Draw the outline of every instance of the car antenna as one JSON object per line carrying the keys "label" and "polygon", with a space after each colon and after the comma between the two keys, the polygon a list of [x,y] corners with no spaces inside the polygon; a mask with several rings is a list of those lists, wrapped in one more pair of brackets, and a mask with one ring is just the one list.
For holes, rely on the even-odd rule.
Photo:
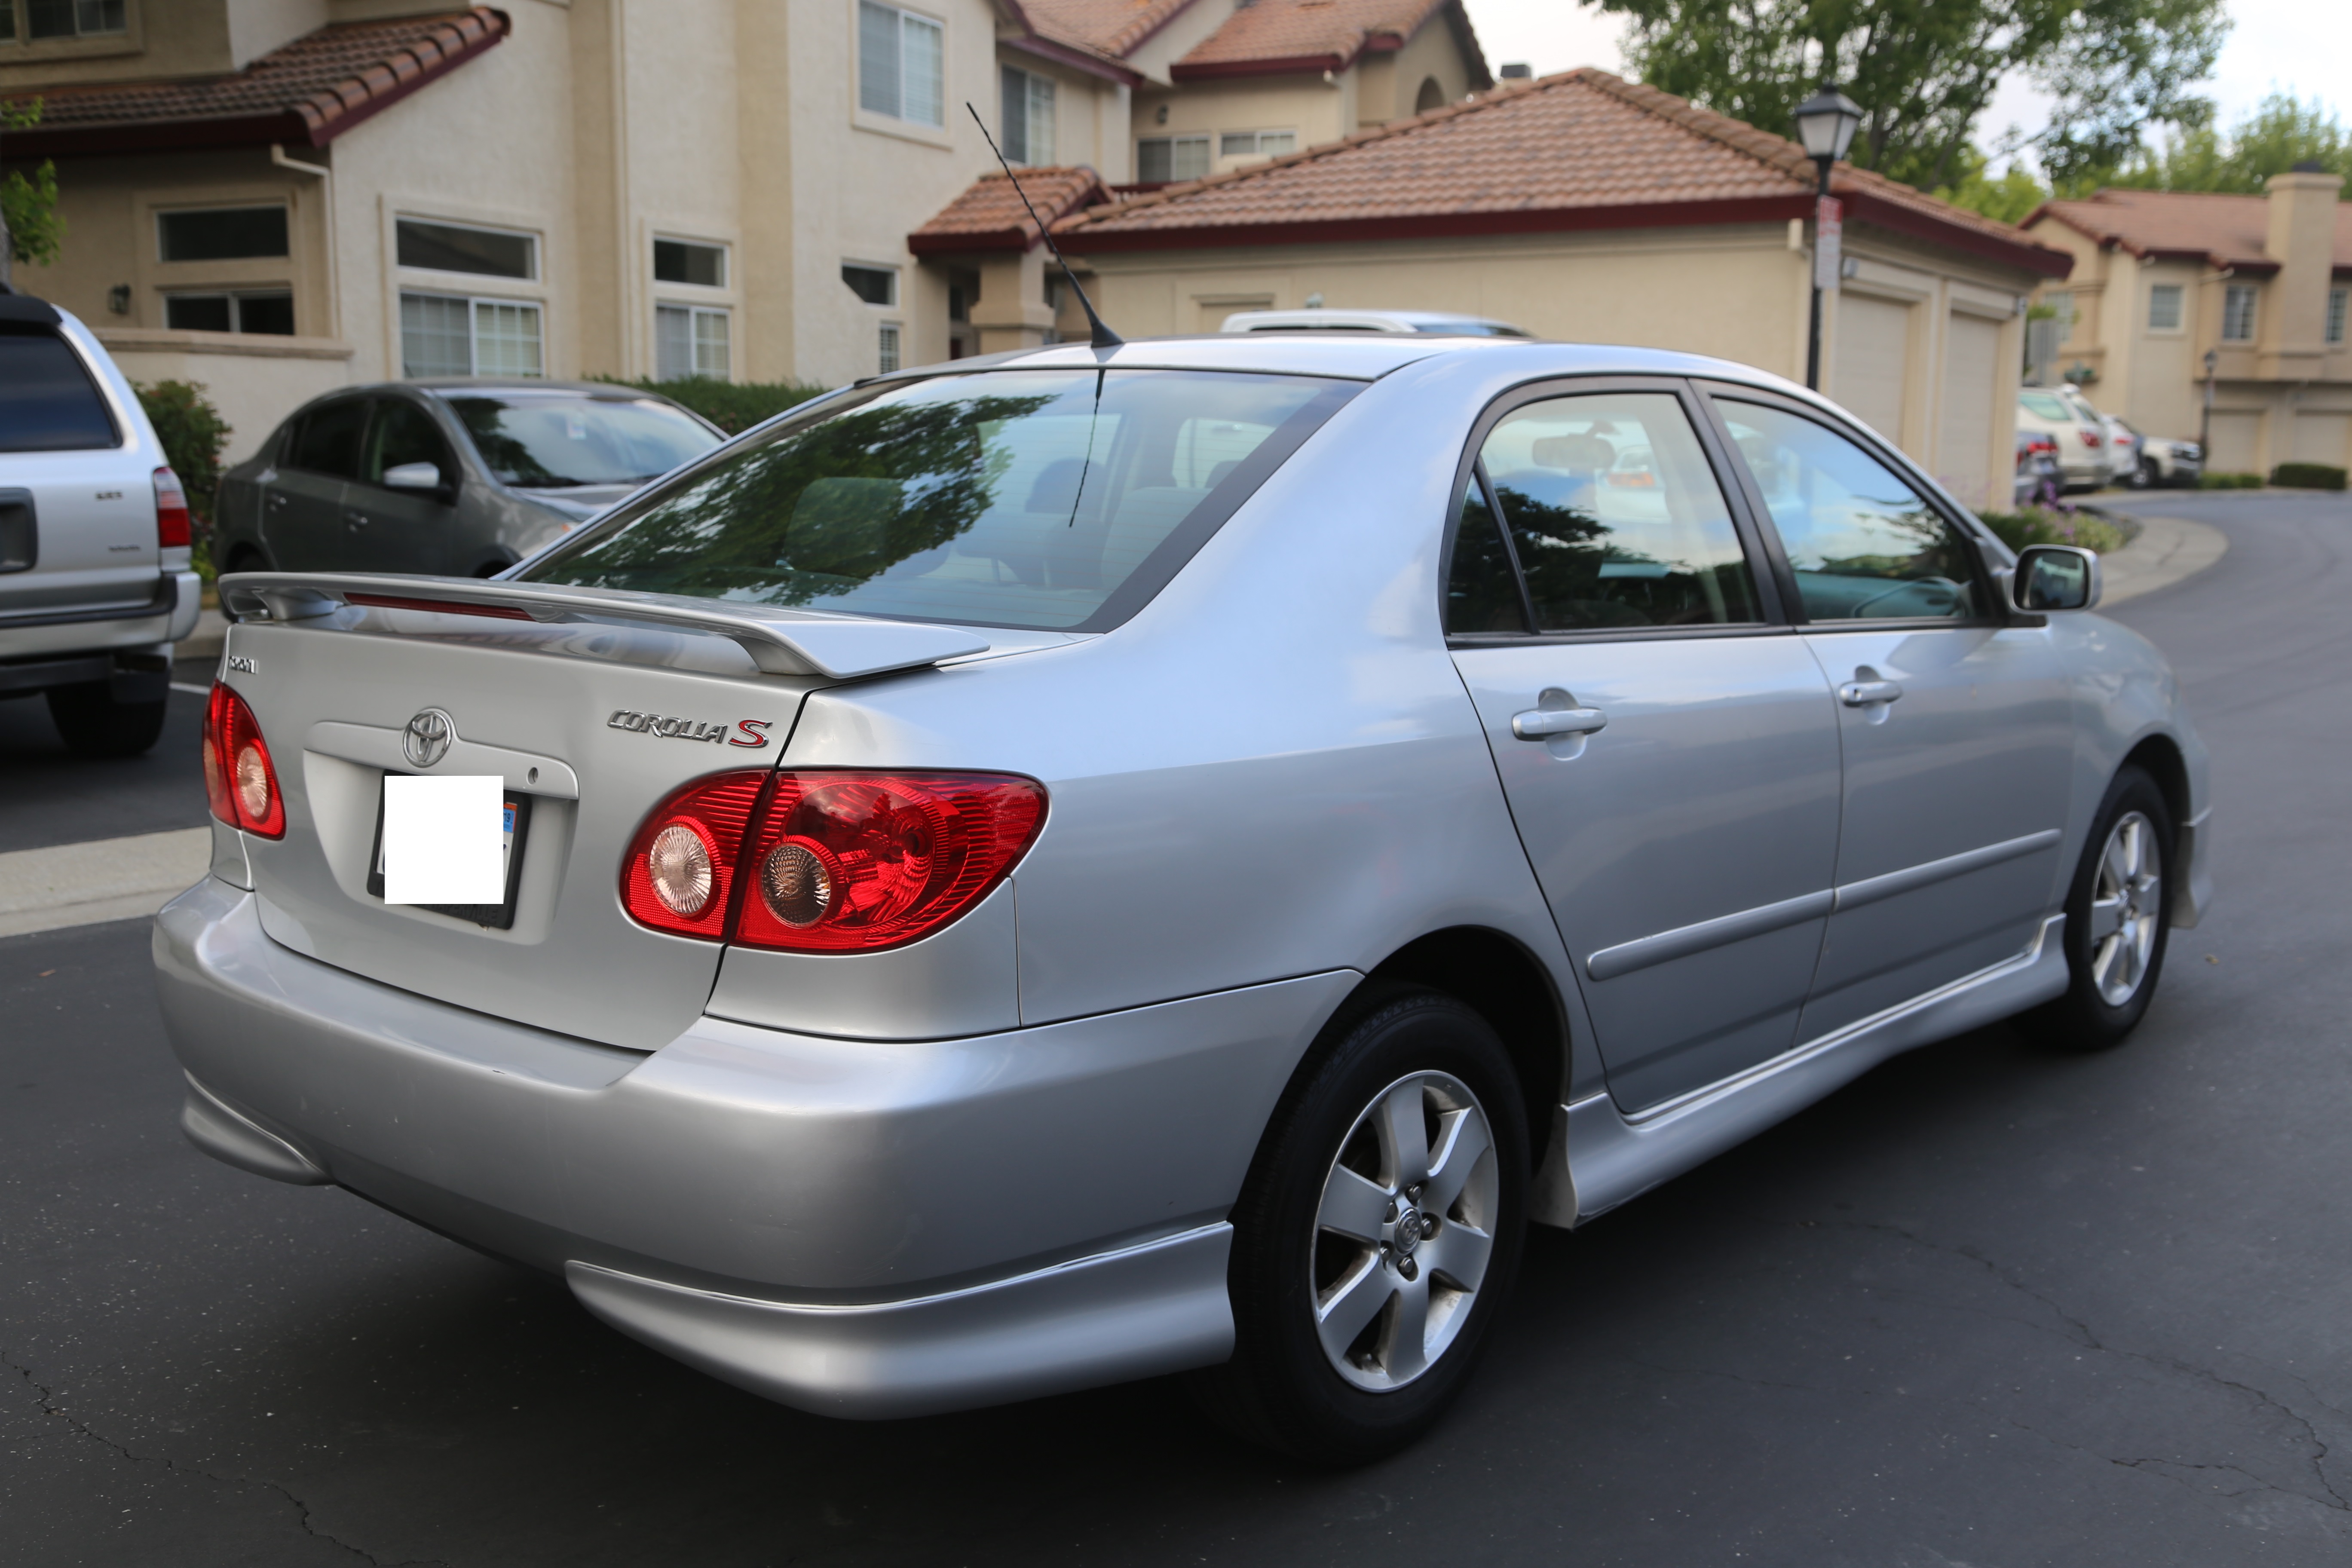
{"label": "car antenna", "polygon": [[1038,216],[974,106],[968,100],[967,107],[1019,196],[1078,300],[1091,325],[1091,346],[1097,349],[1116,348],[1125,342],[1099,316],[1055,241],[1050,231]]}

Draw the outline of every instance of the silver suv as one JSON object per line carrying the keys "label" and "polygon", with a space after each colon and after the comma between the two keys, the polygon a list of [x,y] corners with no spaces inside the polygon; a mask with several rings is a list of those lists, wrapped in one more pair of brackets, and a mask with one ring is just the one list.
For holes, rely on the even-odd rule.
{"label": "silver suv", "polygon": [[72,316],[28,295],[0,295],[0,699],[42,693],[68,747],[85,755],[126,756],[147,751],[160,735],[167,707],[172,644],[193,631],[199,608],[199,579],[190,568],[190,517],[184,493],[129,384],[92,335]]}

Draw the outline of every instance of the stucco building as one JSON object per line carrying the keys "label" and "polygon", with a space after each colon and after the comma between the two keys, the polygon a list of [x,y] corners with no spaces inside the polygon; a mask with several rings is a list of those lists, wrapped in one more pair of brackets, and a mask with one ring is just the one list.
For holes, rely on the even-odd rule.
{"label": "stucco building", "polygon": [[[1116,329],[1131,335],[1212,331],[1234,310],[1324,305],[1447,310],[1500,318],[1545,337],[1692,350],[1803,377],[1810,299],[1815,169],[1794,142],[1590,68],[1499,90],[1353,134],[1339,142],[1091,209],[1058,222],[1058,240],[1099,278],[1095,296]],[[1823,388],[1973,502],[2008,495],[2026,299],[2039,284],[2067,275],[2073,258],[2021,232],[1874,174],[1839,165],[1833,187],[1844,203],[1845,278],[1826,310]]]}
{"label": "stucco building", "polygon": [[2189,439],[2199,435],[2210,378],[2210,470],[2263,473],[2288,459],[2352,466],[2352,342],[2347,342],[2347,302],[2352,302],[2352,205],[2342,202],[2340,176],[2308,168],[2273,176],[2263,196],[2105,189],[2088,199],[2046,203],[2024,225],[2037,238],[2074,257],[2073,274],[2042,292],[2066,324],[2056,355],[2060,370],[2083,383],[2093,402],[2152,435]]}

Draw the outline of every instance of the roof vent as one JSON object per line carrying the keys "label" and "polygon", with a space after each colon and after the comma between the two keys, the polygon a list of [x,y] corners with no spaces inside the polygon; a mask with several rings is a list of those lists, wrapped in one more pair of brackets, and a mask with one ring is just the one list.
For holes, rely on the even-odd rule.
{"label": "roof vent", "polygon": [[1531,80],[1532,73],[1530,65],[1524,62],[1504,63],[1499,68],[1499,78],[1504,80]]}

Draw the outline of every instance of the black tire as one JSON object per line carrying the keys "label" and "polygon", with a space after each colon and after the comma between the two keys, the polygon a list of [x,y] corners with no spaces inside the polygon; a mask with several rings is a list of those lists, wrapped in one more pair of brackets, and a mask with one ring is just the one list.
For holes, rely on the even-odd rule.
{"label": "black tire", "polygon": [[[1237,1333],[1232,1361],[1193,1375],[1196,1398],[1212,1417],[1244,1436],[1313,1463],[1362,1464],[1406,1447],[1432,1427],[1467,1380],[1519,1263],[1527,1203],[1528,1124],[1524,1100],[1507,1052],[1483,1018],[1458,1000],[1430,990],[1381,984],[1363,987],[1325,1030],[1265,1132],[1233,1219],[1235,1232],[1228,1276]],[[1319,1280],[1339,1250],[1360,1245],[1318,1226],[1327,1184],[1343,1155],[1360,1170],[1364,1138],[1377,1136],[1365,1120],[1399,1092],[1420,1094],[1441,1140],[1452,1127],[1475,1131],[1467,1119],[1439,1120],[1443,1097],[1465,1088],[1490,1136],[1488,1156],[1431,1173],[1423,1185],[1475,1175],[1418,1237],[1356,1251],[1359,1261],[1338,1280]],[[1344,1377],[1318,1334],[1318,1284],[1336,1300],[1349,1279],[1397,1294],[1367,1322],[1356,1343],[1371,1345],[1354,1377],[1389,1379],[1375,1358],[1400,1355],[1392,1331],[1415,1280],[1440,1343],[1424,1368],[1377,1392]],[[1447,1260],[1475,1260],[1481,1235],[1491,1237],[1481,1276],[1465,1299]],[[1382,1229],[1410,1228],[1418,1211],[1407,1204]]]}
{"label": "black tire", "polygon": [[[2129,764],[2114,778],[2096,815],[2067,896],[2063,942],[2070,984],[2065,994],[2025,1015],[2021,1022],[2032,1037],[2049,1048],[2079,1052],[2103,1050],[2119,1044],[2140,1024],[2158,983],[2168,940],[2177,864],[2177,830],[2168,800],[2149,774]],[[2102,862],[2120,826],[2137,816],[2145,824],[2157,876],[2153,888],[2142,888],[2123,902],[2126,919],[2153,918],[2153,929],[2127,995],[2115,995],[2122,982],[2113,966],[2129,962],[2128,932],[2113,938],[2126,944],[2111,954],[2104,970],[2100,960],[2110,938],[2094,927],[2093,906],[2102,890]]]}
{"label": "black tire", "polygon": [[237,548],[221,574],[252,572],[268,571],[273,569],[266,556],[256,548],[248,545]]}
{"label": "black tire", "polygon": [[2147,489],[2162,487],[2161,470],[2153,458],[2142,458],[2136,467],[2129,480],[2129,488],[2136,489]]}
{"label": "black tire", "polygon": [[125,758],[144,753],[155,744],[165,722],[168,700],[121,704],[112,700],[109,682],[99,681],[49,689],[46,695],[50,714],[68,750],[79,755],[96,758]]}

